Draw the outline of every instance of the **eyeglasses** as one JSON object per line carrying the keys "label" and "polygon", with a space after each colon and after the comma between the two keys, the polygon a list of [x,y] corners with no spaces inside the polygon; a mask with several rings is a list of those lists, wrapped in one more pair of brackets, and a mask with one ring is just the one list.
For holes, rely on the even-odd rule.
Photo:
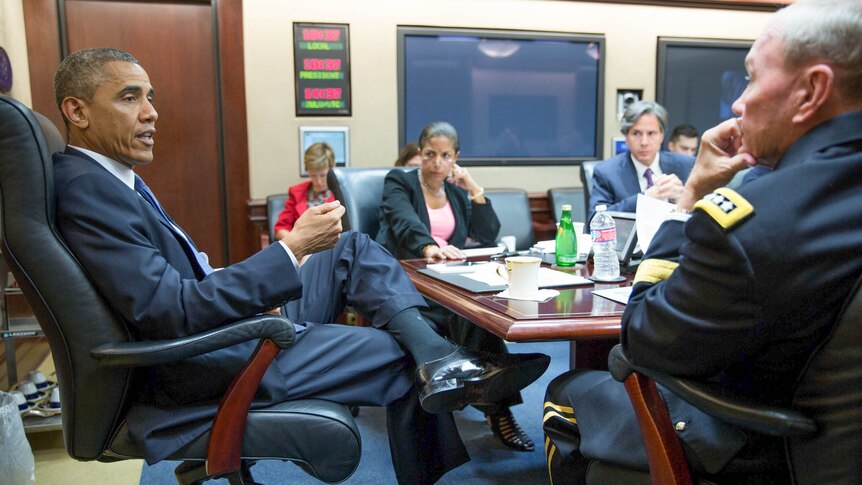
{"label": "eyeglasses", "polygon": [[423,162],[429,162],[437,160],[439,157],[445,163],[452,163],[455,159],[453,154],[449,152],[445,152],[439,155],[431,149],[420,154],[420,158],[421,158]]}

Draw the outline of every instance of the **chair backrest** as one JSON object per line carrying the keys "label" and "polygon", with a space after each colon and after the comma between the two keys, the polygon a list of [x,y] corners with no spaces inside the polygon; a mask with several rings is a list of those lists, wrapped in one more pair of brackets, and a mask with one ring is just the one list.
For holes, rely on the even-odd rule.
{"label": "chair backrest", "polygon": [[584,189],[580,187],[567,187],[563,188],[552,188],[547,191],[550,206],[554,217],[554,222],[559,222],[562,212],[562,204],[570,204],[572,207],[572,219],[576,222],[584,222],[586,217],[586,210],[585,212],[586,203],[584,193]]}
{"label": "chair backrest", "polygon": [[56,369],[63,407],[62,420],[67,453],[78,460],[98,459],[124,414],[131,377],[130,370],[103,367],[90,357],[90,349],[103,343],[129,341],[129,336],[124,326],[98,294],[82,268],[59,236],[54,224],[55,211],[52,152],[64,149],[63,139],[52,123],[12,98],[0,95],[0,221],[2,225],[2,252],[48,340]]}
{"label": "chair backrest", "polygon": [[527,250],[535,243],[528,193],[521,189],[497,188],[486,189],[485,196],[490,200],[500,222],[500,229],[497,238],[513,234],[516,238],[516,250]]}
{"label": "chair backrest", "polygon": [[862,463],[856,457],[862,448],[862,278],[856,285],[829,337],[823,341],[810,358],[802,374],[793,398],[792,406],[810,416],[817,422],[818,432],[813,438],[788,440],[790,464],[797,485],[818,484],[853,484],[862,483]]}
{"label": "chair backrest", "polygon": [[288,194],[274,194],[267,196],[266,201],[268,230],[270,243],[275,242],[275,233],[274,224],[277,222],[280,212],[284,209]]}
{"label": "chair backrest", "polygon": [[393,169],[416,170],[412,167],[349,168],[335,167],[330,169],[327,178],[328,187],[333,191],[335,198],[343,204],[346,210],[342,222],[344,231],[350,229],[368,234],[372,238],[376,237],[380,223],[383,188],[385,176]]}
{"label": "chair backrest", "polygon": [[595,166],[602,161],[583,161],[581,167],[581,180],[583,188],[584,202],[585,214],[588,216],[594,208],[590,208],[590,193],[592,189],[593,174]]}

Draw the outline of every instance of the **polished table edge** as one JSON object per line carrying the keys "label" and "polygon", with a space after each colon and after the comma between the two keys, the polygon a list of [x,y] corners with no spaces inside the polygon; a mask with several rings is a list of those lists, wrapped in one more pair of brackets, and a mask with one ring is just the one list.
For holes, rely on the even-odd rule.
{"label": "polished table edge", "polygon": [[425,260],[403,260],[399,262],[420,293],[498,336],[510,342],[520,342],[562,340],[614,339],[619,337],[621,313],[612,315],[551,318],[531,318],[517,319],[493,309],[479,302],[477,298],[489,294],[485,293],[473,294],[456,286],[418,272],[418,266],[424,266]]}

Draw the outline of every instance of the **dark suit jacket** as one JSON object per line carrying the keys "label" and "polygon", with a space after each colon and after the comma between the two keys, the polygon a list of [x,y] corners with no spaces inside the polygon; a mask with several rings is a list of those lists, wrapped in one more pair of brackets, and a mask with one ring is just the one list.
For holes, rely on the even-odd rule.
{"label": "dark suit jacket", "polygon": [[[595,166],[590,194],[590,200],[588,210],[589,214],[588,221],[592,219],[597,205],[606,204],[609,211],[635,212],[637,196],[641,192],[637,173],[629,152],[618,155]],[[663,174],[675,174],[684,184],[693,168],[694,158],[686,155],[662,151],[658,162]]]}
{"label": "dark suit jacket", "polygon": [[[86,155],[68,147],[66,152],[54,154],[57,226],[72,252],[79,260],[103,298],[127,323],[134,337],[145,339],[164,339],[196,333],[284,304],[287,300],[300,297],[302,292],[299,276],[284,248],[273,245],[246,260],[214,273],[199,281],[190,262],[176,236],[143,198]],[[131,410],[128,419],[130,429],[135,437],[142,440],[154,429],[195,420],[204,420],[205,425],[191,427],[171,439],[175,449],[203,431],[216,406],[208,404],[176,411],[172,406],[189,403],[217,401],[257,344],[249,342],[170,365],[136,370],[139,394],[136,399],[146,407]],[[265,375],[255,399],[267,402],[283,400],[283,381],[270,370]],[[148,459],[165,451],[148,448]],[[254,275],[252,285],[248,275]]]}
{"label": "dark suit jacket", "polygon": [[[421,248],[428,244],[437,244],[430,234],[430,222],[424,196],[415,170],[407,171],[398,169],[390,172],[386,177],[384,183],[381,222],[376,241],[385,247],[398,259],[422,258]],[[447,243],[463,249],[468,234],[473,239],[485,245],[492,245],[495,241],[501,225],[488,197],[484,205],[470,202],[467,191],[445,181],[444,188],[455,218],[455,231]]]}

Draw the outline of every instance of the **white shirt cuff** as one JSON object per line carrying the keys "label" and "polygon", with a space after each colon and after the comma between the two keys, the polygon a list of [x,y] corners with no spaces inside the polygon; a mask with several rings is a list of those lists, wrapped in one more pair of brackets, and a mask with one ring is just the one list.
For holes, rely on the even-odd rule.
{"label": "white shirt cuff", "polygon": [[298,261],[295,256],[284,241],[280,240],[277,242],[282,246],[289,256],[294,266],[294,268],[298,273],[299,269],[299,266]]}

